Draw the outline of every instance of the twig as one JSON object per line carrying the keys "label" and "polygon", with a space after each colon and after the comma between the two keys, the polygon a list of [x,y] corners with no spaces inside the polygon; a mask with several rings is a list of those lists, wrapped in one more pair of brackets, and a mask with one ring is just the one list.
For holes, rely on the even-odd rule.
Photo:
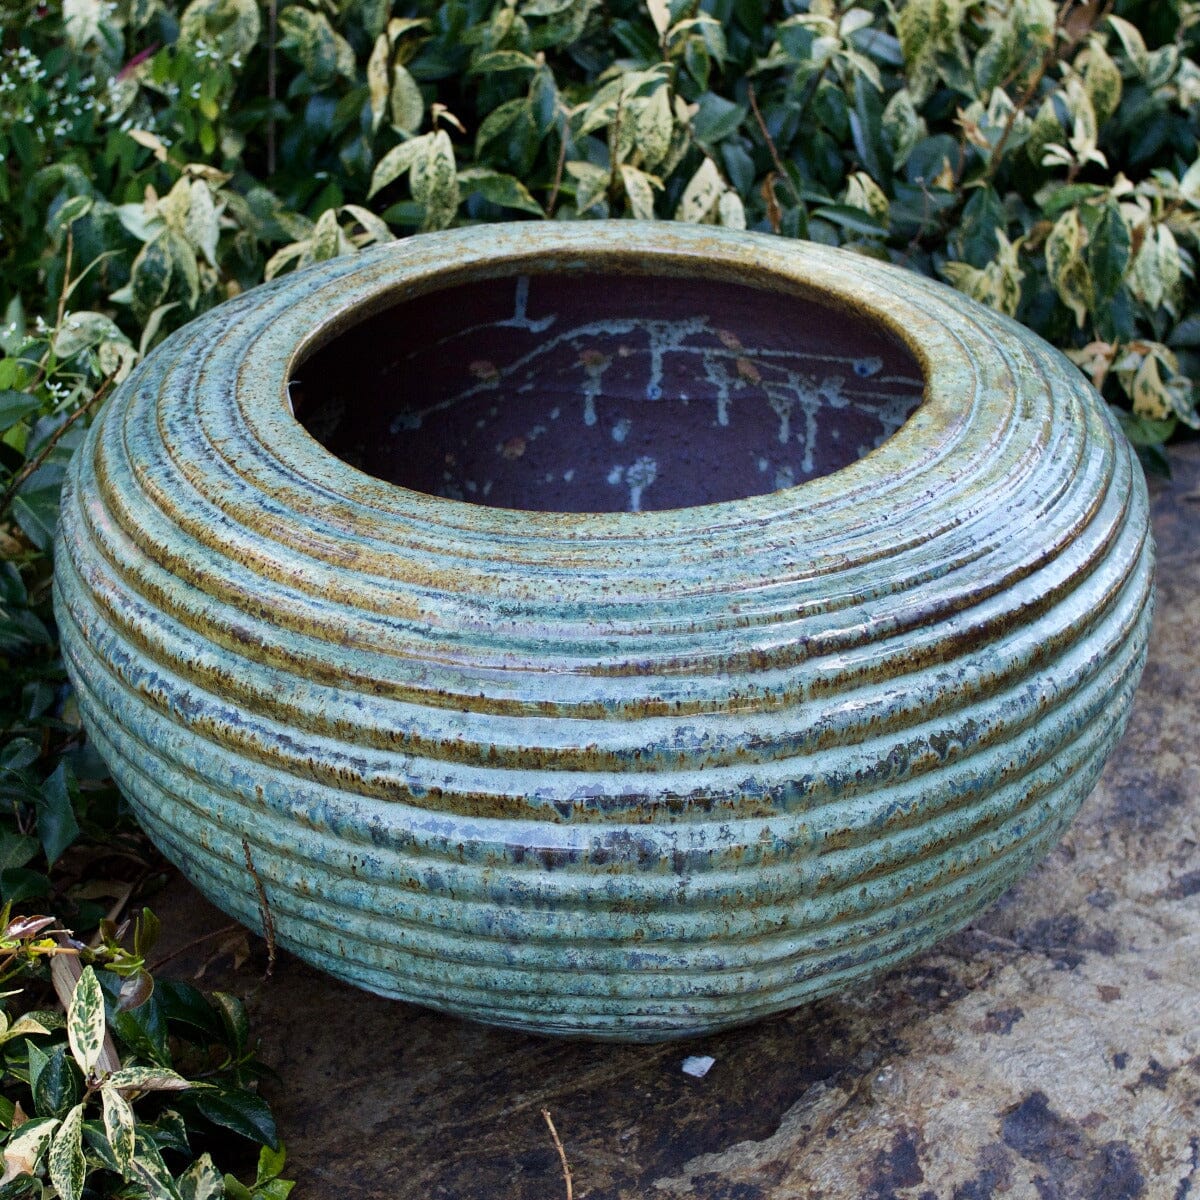
{"label": "twig", "polygon": [[109,375],[102,383],[90,399],[83,404],[55,431],[50,435],[39,453],[20,470],[0,497],[0,516],[5,514],[20,488],[31,475],[42,466],[50,454],[70,428],[89,411],[94,408],[105,395],[113,383],[115,375]]}
{"label": "twig", "polygon": [[552,217],[554,212],[562,182],[565,166],[567,143],[567,118],[563,114],[560,137],[560,145],[553,184],[546,208],[547,217]]}
{"label": "twig", "polygon": [[268,0],[268,43],[267,86],[269,105],[267,124],[267,173],[269,178],[274,175],[276,166],[276,126],[274,110],[277,88],[276,67],[277,6],[275,0]]}
{"label": "twig", "polygon": [[758,104],[755,90],[753,84],[747,84],[748,96],[752,111],[761,133],[764,139],[778,174],[783,178],[797,204],[802,205],[803,201],[791,177],[786,170],[781,160],[775,143],[767,128]]}
{"label": "twig", "polygon": [[152,973],[158,972],[163,966],[195,948],[210,940],[220,937],[237,930],[240,925],[236,922],[232,922],[227,925],[194,938],[158,960],[150,969]]}
{"label": "twig", "polygon": [[70,290],[70,275],[73,252],[73,222],[67,225],[62,287],[59,294],[56,316],[56,329],[61,328],[63,321],[68,294]]}
{"label": "twig", "polygon": [[275,927],[263,883],[254,865],[248,840],[243,837],[242,844],[247,868],[253,879],[257,893],[260,918],[263,928],[263,935],[267,943],[268,955],[268,964],[264,977],[264,982],[272,977],[276,961]]}
{"label": "twig", "polygon": [[542,1108],[541,1113],[547,1125],[559,1156],[564,1180],[566,1200],[573,1200],[573,1186],[571,1173],[564,1148],[548,1109]]}

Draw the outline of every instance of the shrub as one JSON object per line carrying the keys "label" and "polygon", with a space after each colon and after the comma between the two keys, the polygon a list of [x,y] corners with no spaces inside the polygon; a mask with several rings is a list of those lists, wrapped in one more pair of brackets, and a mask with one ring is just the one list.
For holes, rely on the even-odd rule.
{"label": "shrub", "polygon": [[808,0],[366,0],[80,0],[0,0],[0,729],[0,902],[51,901],[80,928],[99,918],[95,902],[72,897],[68,849],[134,835],[101,764],[86,745],[66,686],[49,608],[50,551],[64,466],[98,405],[160,338],[200,312],[271,276],[416,231],[500,219],[675,218],[836,244],[931,275],[1034,328],[1072,358],[1114,406],[1149,468],[1166,469],[1162,446],[1180,423],[1195,427],[1200,341],[1195,254],[1200,225],[1200,2],[1188,0]]}

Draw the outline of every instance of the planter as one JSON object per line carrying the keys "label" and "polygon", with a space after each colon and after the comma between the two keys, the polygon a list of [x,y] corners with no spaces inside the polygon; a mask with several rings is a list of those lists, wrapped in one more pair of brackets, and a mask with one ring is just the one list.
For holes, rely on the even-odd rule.
{"label": "planter", "polygon": [[701,227],[617,222],[492,226],[417,238],[317,267],[247,294],[194,321],[158,348],[107,404],[70,470],[55,571],[64,650],[88,729],[151,836],[209,898],[252,927],[261,923],[252,860],[283,947],[362,988],[489,1022],[554,1033],[650,1040],[728,1027],[861,982],[965,923],[1048,851],[1090,789],[1123,728],[1144,658],[1152,600],[1145,483],[1111,416],[1077,370],[1028,331],[933,282],[848,252]]}

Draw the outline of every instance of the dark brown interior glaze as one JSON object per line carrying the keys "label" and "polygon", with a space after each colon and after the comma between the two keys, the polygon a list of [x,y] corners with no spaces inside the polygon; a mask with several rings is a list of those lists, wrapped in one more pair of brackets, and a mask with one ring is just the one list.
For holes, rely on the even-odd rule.
{"label": "dark brown interior glaze", "polygon": [[299,366],[289,386],[294,412],[306,429],[335,455],[374,476],[429,494],[504,508],[569,512],[638,511],[710,504],[774,491],[841,469],[894,434],[920,402],[924,383],[916,359],[892,333],[852,313],[808,299],[719,280],[595,274],[519,276],[459,285],[390,307],[336,337]]}

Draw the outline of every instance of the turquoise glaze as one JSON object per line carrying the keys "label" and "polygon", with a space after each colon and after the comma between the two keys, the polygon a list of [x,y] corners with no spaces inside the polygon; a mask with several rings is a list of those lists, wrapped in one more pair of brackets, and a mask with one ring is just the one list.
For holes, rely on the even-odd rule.
{"label": "turquoise glaze", "polygon": [[[419,237],[329,262],[255,290],[199,318],[158,347],[105,406],[69,471],[56,556],[55,595],[64,651],[88,730],[151,837],[208,898],[253,928],[261,922],[248,848],[282,947],[362,988],[487,1022],[552,1033],[638,1041],[680,1037],[738,1024],[862,982],[961,926],[1047,853],[1089,791],[1123,728],[1144,659],[1153,599],[1144,479],[1107,409],[1075,368],[1028,330],[929,280],[844,251],[701,226],[578,222],[489,226]],[[708,279],[803,295],[870,320],[907,346],[924,375],[924,401],[892,437],[847,467],[781,491],[697,507],[637,513],[522,512],[424,495],[363,474],[324,449],[293,417],[287,383],[298,363],[372,312],[469,280],[576,272]]]}

